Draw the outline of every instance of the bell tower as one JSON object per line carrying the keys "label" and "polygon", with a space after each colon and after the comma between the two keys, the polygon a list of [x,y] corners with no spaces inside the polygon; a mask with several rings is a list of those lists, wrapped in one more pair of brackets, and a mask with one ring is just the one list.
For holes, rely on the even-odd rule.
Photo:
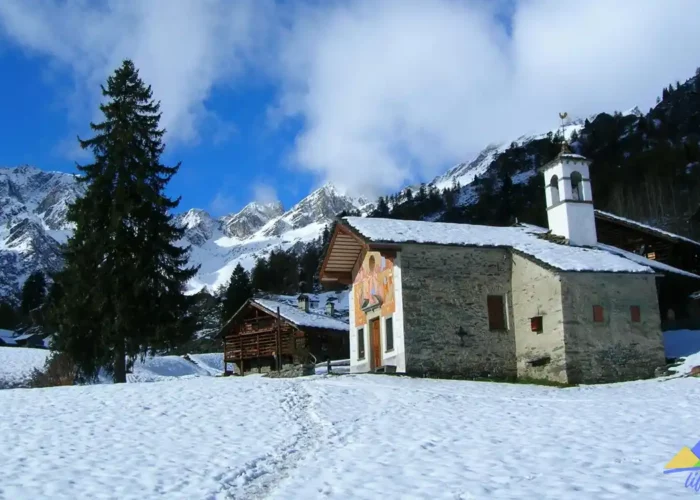
{"label": "bell tower", "polygon": [[[540,169],[544,176],[547,212],[549,228],[553,234],[567,238],[572,245],[583,246],[594,246],[597,242],[597,237],[589,168],[591,161],[583,156],[571,152],[564,135],[561,151],[555,158]],[[566,117],[567,113],[560,113],[563,129],[563,121]]]}

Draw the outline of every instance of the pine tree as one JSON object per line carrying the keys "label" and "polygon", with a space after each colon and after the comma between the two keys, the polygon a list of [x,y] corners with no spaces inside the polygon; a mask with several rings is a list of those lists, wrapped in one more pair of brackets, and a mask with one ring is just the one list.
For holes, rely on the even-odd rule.
{"label": "pine tree", "polygon": [[19,320],[16,312],[12,305],[4,301],[0,301],[0,329],[9,330],[14,330],[18,325]]}
{"label": "pine tree", "polygon": [[90,380],[95,378],[101,367],[111,372],[115,382],[126,382],[126,357],[130,364],[138,356],[173,346],[191,337],[197,321],[188,311],[191,300],[183,294],[185,283],[197,273],[197,268],[187,268],[189,248],[181,248],[174,243],[182,237],[183,230],[175,226],[171,212],[180,203],[165,196],[164,189],[181,165],[170,167],[161,164],[160,159],[165,147],[162,140],[165,130],[159,129],[160,103],[153,101],[151,87],[145,85],[131,61],[127,60],[107,80],[101,91],[107,102],[99,106],[105,118],[102,123],[90,123],[95,136],[86,140],[78,139],[82,148],[91,151],[95,162],[78,168],[81,174],[79,181],[86,186],[86,193],[69,208],[68,220],[77,226],[65,249],[65,269],[60,275],[62,297],[58,302],[56,347],[65,351],[76,361],[79,378]]}
{"label": "pine tree", "polygon": [[247,271],[238,263],[233,271],[227,287],[224,293],[222,311],[222,322],[226,322],[246,301],[252,297],[253,291],[250,277]]}
{"label": "pine tree", "polygon": [[320,243],[314,242],[307,245],[300,257],[299,262],[299,291],[305,293],[312,293],[320,286],[319,277],[319,271],[322,259],[321,248]]}
{"label": "pine tree", "polygon": [[373,216],[381,218],[385,218],[389,216],[390,211],[386,199],[383,197],[379,197],[376,209],[375,210]]}
{"label": "pine tree", "polygon": [[47,289],[46,277],[42,271],[36,271],[31,273],[23,285],[21,293],[21,310],[25,317],[28,317],[31,311],[39,307],[43,304],[46,297]]}

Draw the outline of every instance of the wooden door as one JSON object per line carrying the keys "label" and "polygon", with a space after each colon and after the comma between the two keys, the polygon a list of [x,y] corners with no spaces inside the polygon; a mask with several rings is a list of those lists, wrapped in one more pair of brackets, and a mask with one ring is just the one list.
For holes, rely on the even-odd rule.
{"label": "wooden door", "polygon": [[371,343],[372,367],[373,369],[382,366],[381,344],[380,329],[380,324],[379,319],[375,319],[371,321],[370,330],[371,334],[370,345]]}

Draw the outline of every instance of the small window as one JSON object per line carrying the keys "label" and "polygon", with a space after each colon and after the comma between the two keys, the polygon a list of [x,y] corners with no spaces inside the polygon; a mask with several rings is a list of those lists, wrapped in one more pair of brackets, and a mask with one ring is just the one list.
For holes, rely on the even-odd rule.
{"label": "small window", "polygon": [[593,318],[594,322],[600,323],[604,322],[604,314],[603,307],[599,305],[594,305],[593,308]]}
{"label": "small window", "polygon": [[487,303],[489,327],[490,331],[502,331],[506,330],[505,308],[504,303],[504,296],[500,295],[489,295],[487,298]]}
{"label": "small window", "polygon": [[582,177],[580,173],[575,170],[571,175],[572,199],[578,201],[583,200],[582,183]]}
{"label": "small window", "polygon": [[651,251],[653,252],[649,252],[646,254],[646,258],[650,260],[656,260],[656,256],[655,252]]}
{"label": "small window", "polygon": [[550,180],[551,195],[552,199],[551,201],[552,205],[558,204],[560,200],[559,194],[559,190],[558,179],[557,175],[553,175]]}
{"label": "small window", "polygon": [[631,321],[637,323],[641,321],[641,314],[640,307],[638,306],[630,306]]}
{"label": "small window", "polygon": [[389,317],[390,318],[386,318],[385,323],[386,351],[393,351],[394,347],[393,330],[393,318]]}
{"label": "small window", "polygon": [[365,354],[364,329],[360,327],[357,331],[358,356],[358,360],[362,360],[365,358]]}
{"label": "small window", "polygon": [[541,333],[543,332],[543,317],[541,316],[538,316],[531,318],[531,330],[532,332]]}

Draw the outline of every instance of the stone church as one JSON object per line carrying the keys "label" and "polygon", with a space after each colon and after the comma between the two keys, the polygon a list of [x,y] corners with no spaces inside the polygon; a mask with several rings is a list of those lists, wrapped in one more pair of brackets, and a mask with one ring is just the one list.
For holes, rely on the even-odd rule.
{"label": "stone church", "polygon": [[501,379],[543,379],[563,383],[600,383],[652,377],[656,368],[665,364],[656,282],[659,275],[684,271],[628,251],[598,242],[589,170],[590,161],[564,147],[559,155],[539,170],[544,174],[549,230],[533,226],[498,227],[371,218],[347,217],[338,222],[322,265],[321,282],[353,285],[350,300],[350,344],[351,372],[383,371],[437,377],[489,377]]}

